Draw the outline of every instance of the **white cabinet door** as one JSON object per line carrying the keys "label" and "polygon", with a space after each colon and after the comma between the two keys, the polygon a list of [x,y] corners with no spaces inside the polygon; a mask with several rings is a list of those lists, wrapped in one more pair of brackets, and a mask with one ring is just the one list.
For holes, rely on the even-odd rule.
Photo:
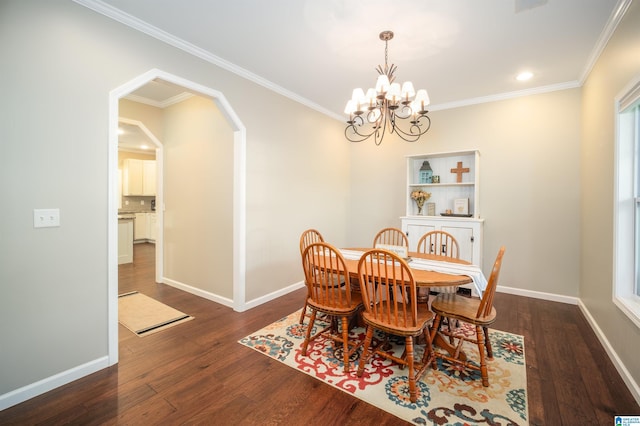
{"label": "white cabinet door", "polygon": [[156,160],[144,160],[143,163],[142,183],[142,187],[143,195],[154,196],[156,195]]}
{"label": "white cabinet door", "polygon": [[139,195],[143,195],[143,182],[142,178],[143,174],[143,164],[142,160],[132,159],[124,160],[123,179],[123,194],[126,196]]}
{"label": "white cabinet door", "polygon": [[157,234],[157,230],[156,213],[147,213],[148,231],[148,239],[154,242],[155,242]]}
{"label": "white cabinet door", "polygon": [[156,160],[125,159],[124,161],[123,178],[123,194],[126,196],[156,196]]}
{"label": "white cabinet door", "polygon": [[118,220],[118,264],[122,264],[129,263],[133,262],[133,220]]}
{"label": "white cabinet door", "polygon": [[475,241],[474,232],[473,228],[460,226],[442,226],[441,230],[447,232],[452,235],[458,243],[459,249],[459,258],[469,262],[474,263],[473,254],[473,245]]}
{"label": "white cabinet door", "polygon": [[134,240],[142,240],[148,238],[148,230],[147,213],[135,213],[134,234]]}
{"label": "white cabinet door", "polygon": [[421,237],[428,232],[435,230],[435,226],[426,224],[408,224],[404,230],[407,235],[409,242],[409,251],[416,251],[418,242]]}

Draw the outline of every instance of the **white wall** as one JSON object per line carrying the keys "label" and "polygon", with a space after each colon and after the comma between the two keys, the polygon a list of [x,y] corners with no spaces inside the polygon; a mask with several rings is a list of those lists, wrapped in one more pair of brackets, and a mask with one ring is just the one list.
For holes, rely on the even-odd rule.
{"label": "white wall", "polygon": [[370,244],[376,231],[385,226],[400,226],[400,216],[405,215],[406,155],[478,149],[480,153],[480,185],[481,215],[484,219],[483,270],[489,271],[500,246],[505,244],[506,250],[500,281],[502,286],[574,297],[578,295],[580,267],[580,238],[579,231],[580,203],[579,179],[580,129],[580,90],[573,89],[430,113],[433,127],[419,142],[407,143],[393,138],[385,139],[380,147],[367,143],[353,144],[351,151],[351,180],[350,243],[354,246]]}
{"label": "white wall", "polygon": [[[223,93],[247,129],[247,237],[246,296],[250,301],[302,280],[297,241],[302,230],[311,225],[324,229],[340,244],[345,243],[346,225],[345,205],[348,198],[348,145],[343,142],[341,124],[255,84],[126,27],[70,1],[3,1],[0,7],[0,92],[3,96],[0,124],[0,196],[2,203],[0,227],[0,337],[0,406],[105,365],[107,352],[107,237],[109,92],[155,67]],[[60,228],[33,229],[33,208],[61,208]]]}
{"label": "white wall", "polygon": [[640,346],[640,330],[612,302],[613,253],[614,161],[615,122],[614,99],[633,80],[640,76],[640,2],[633,2],[592,71],[583,88],[582,131],[583,142],[580,157],[582,165],[581,184],[582,188],[581,259],[581,280],[579,288],[581,300],[601,331],[609,346],[609,350],[617,356],[636,383],[636,398],[640,400],[640,359],[638,355]]}
{"label": "white wall", "polygon": [[164,142],[164,276],[173,282],[187,285],[227,299],[233,299],[233,131],[212,99],[196,96],[164,109]]}

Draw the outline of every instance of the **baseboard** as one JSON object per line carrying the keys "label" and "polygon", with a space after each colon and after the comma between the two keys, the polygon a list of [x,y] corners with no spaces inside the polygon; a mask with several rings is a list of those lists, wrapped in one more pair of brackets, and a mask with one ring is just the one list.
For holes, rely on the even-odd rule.
{"label": "baseboard", "polygon": [[203,298],[223,305],[232,308],[234,307],[233,300],[225,297],[220,296],[210,292],[185,284],[165,277],[162,277],[162,283],[163,283],[181,290],[189,293]]}
{"label": "baseboard", "polygon": [[496,289],[497,292],[505,293],[545,300],[559,302],[568,304],[577,305],[580,298],[568,296],[550,293],[542,292],[535,291],[503,286],[497,286]]}
{"label": "baseboard", "polygon": [[0,395],[0,411],[8,408],[64,385],[108,367],[108,357],[105,356],[62,372],[7,393]]}
{"label": "baseboard", "polygon": [[[561,295],[515,288],[502,286],[497,286],[496,291],[504,293],[517,295],[558,302],[576,305],[578,304],[579,298],[575,297]],[[250,309],[294,291],[304,287],[304,282],[300,281],[282,289],[276,291],[252,300],[245,304],[246,309]]]}
{"label": "baseboard", "polygon": [[[270,301],[276,299],[289,293],[304,287],[305,285],[304,281],[300,281],[289,286],[271,293],[265,295],[247,302],[245,305],[246,309],[250,309]],[[301,308],[303,303],[303,300],[301,300]]]}
{"label": "baseboard", "polygon": [[616,369],[632,394],[637,403],[640,405],[640,387],[634,379],[611,345],[608,340],[587,308],[582,301],[579,301],[578,305],[585,318],[595,333],[614,365]]}

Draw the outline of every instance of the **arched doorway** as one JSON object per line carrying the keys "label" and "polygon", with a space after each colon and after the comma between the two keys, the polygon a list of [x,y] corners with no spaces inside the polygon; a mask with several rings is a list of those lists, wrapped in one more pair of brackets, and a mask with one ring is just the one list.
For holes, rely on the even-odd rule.
{"label": "arched doorway", "polygon": [[240,312],[245,310],[245,219],[246,215],[245,190],[246,134],[244,127],[222,93],[212,89],[165,72],[154,69],[111,91],[110,96],[109,121],[109,162],[108,241],[108,315],[109,339],[108,344],[109,366],[118,362],[118,299],[117,230],[117,182],[118,142],[119,100],[126,95],[152,81],[161,81],[180,86],[195,94],[212,99],[227,121],[233,132],[233,276],[233,309]]}

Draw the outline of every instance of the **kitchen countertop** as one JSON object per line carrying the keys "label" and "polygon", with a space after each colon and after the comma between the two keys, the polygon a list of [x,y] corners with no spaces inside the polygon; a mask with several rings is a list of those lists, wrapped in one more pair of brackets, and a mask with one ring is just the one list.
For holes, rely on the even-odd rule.
{"label": "kitchen countertop", "polygon": [[156,211],[153,211],[149,210],[147,211],[119,211],[118,214],[118,219],[120,220],[135,219],[135,214],[138,213],[156,213]]}

